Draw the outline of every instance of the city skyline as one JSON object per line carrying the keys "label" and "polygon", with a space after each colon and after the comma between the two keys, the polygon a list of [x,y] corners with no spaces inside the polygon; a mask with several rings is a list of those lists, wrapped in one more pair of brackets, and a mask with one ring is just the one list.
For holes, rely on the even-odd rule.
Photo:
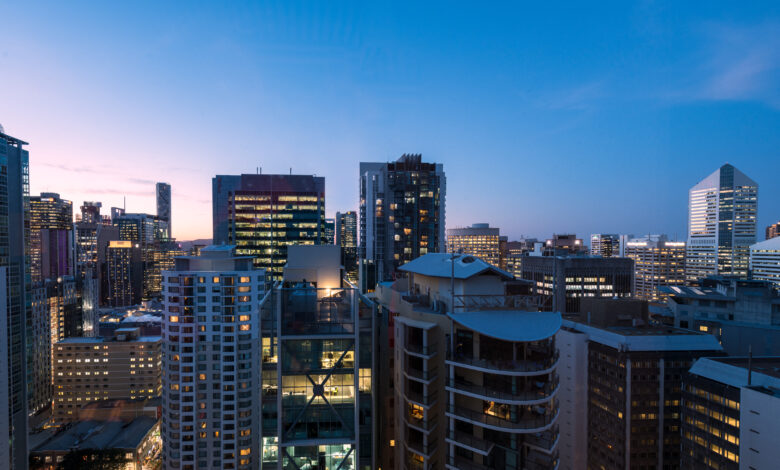
{"label": "city skyline", "polygon": [[575,8],[560,13],[546,7],[478,9],[368,5],[352,8],[318,4],[261,6],[204,7],[186,11],[168,4],[150,9],[96,5],[9,5],[4,8],[15,20],[0,31],[0,68],[25,72],[0,76],[1,122],[8,134],[29,142],[31,193],[57,192],[75,204],[98,199],[107,207],[126,205],[133,212],[155,213],[154,182],[170,182],[177,239],[209,238],[210,180],[215,174],[274,173],[315,174],[326,179],[326,216],[358,208],[359,161],[394,161],[404,153],[421,153],[424,160],[442,163],[448,176],[448,229],[486,221],[513,239],[525,235],[543,238],[554,232],[595,233],[666,233],[679,240],[685,237],[687,189],[727,162],[732,164],[760,184],[759,229],[780,220],[780,189],[766,176],[778,170],[780,102],[776,89],[780,12],[776,5],[759,3],[732,7],[718,5],[665,7],[661,5],[617,6],[607,12]]}

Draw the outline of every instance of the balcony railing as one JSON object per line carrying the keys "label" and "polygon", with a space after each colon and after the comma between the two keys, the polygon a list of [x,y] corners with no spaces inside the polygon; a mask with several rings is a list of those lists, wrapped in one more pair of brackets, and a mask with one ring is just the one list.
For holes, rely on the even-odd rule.
{"label": "balcony railing", "polygon": [[434,370],[428,370],[424,371],[416,368],[410,367],[405,368],[405,372],[408,376],[418,380],[428,382],[434,380],[439,374]]}
{"label": "balcony railing", "polygon": [[558,351],[557,351],[545,358],[537,360],[495,360],[476,358],[461,354],[448,354],[447,361],[457,363],[494,371],[499,374],[524,373],[532,374],[537,373],[541,374],[546,373],[556,365],[559,357]]}
{"label": "balcony railing", "polygon": [[534,434],[524,436],[524,443],[530,446],[533,446],[548,452],[553,450],[559,438],[559,430],[557,424],[550,429],[546,431]]}
{"label": "balcony railing", "polygon": [[543,414],[539,414],[535,412],[528,412],[522,413],[516,419],[512,420],[506,419],[469,409],[461,406],[457,406],[450,404],[447,408],[447,414],[454,416],[457,419],[461,419],[473,423],[499,429],[522,431],[527,430],[541,429],[551,425],[557,417],[558,413],[558,408],[551,412],[548,410]]}
{"label": "balcony railing", "polygon": [[457,456],[449,456],[447,467],[451,469],[462,470],[492,470],[491,467],[486,466],[472,461],[463,457]]}
{"label": "balcony railing", "polygon": [[[492,387],[480,386],[464,380],[452,379],[448,381],[447,386],[456,392],[464,392],[484,398],[499,402],[514,404],[520,404],[523,402],[536,402],[551,399],[559,388],[559,378],[556,376],[553,381],[539,382],[533,382],[533,385],[511,392],[498,390]],[[540,384],[542,386],[534,386]]]}
{"label": "balcony railing", "polygon": [[539,311],[543,303],[543,297],[539,295],[456,295],[454,298],[454,311],[497,310],[510,310]]}
{"label": "balcony railing", "polygon": [[438,422],[437,418],[434,416],[427,418],[422,418],[416,417],[410,414],[406,414],[405,417],[407,424],[420,430],[427,432],[429,432],[434,429]]}
{"label": "balcony railing", "polygon": [[434,404],[437,399],[437,395],[436,391],[429,392],[428,394],[407,390],[404,394],[408,400],[419,404],[425,406],[430,406]]}
{"label": "balcony railing", "polygon": [[434,344],[425,346],[414,344],[408,342],[404,345],[404,349],[412,353],[424,356],[432,356],[436,354],[438,350],[438,345]]}
{"label": "balcony railing", "polygon": [[437,446],[436,440],[430,441],[425,445],[422,441],[412,440],[407,440],[406,445],[408,449],[417,454],[423,456],[427,458],[431,457],[436,450]]}
{"label": "balcony railing", "polygon": [[467,446],[468,448],[475,449],[482,455],[488,455],[494,446],[494,443],[475,436],[471,434],[458,431],[448,431],[447,436],[447,440],[452,442],[456,445],[463,446]]}
{"label": "balcony railing", "polygon": [[557,468],[559,461],[559,456],[557,450],[551,454],[542,453],[537,451],[532,451],[528,453],[524,463],[524,468],[528,470],[548,470]]}

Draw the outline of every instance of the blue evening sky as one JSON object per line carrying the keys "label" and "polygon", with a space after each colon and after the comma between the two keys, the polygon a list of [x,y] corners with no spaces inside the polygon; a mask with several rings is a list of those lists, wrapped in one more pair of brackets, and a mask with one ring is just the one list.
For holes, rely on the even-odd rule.
{"label": "blue evening sky", "polygon": [[174,235],[180,239],[211,236],[211,176],[255,171],[309,173],[326,176],[327,213],[358,208],[358,161],[390,161],[405,153],[422,153],[425,160],[443,163],[447,174],[447,226],[489,221],[513,239],[522,235],[545,237],[555,232],[667,233],[685,238],[688,188],[728,161],[759,182],[759,230],[780,216],[780,2],[310,2],[56,2],[4,1],[0,5],[0,122],[8,133],[30,142],[32,192],[55,191],[74,201],[101,200],[105,206],[120,205],[126,195],[128,211],[153,211],[154,180],[173,184]]}

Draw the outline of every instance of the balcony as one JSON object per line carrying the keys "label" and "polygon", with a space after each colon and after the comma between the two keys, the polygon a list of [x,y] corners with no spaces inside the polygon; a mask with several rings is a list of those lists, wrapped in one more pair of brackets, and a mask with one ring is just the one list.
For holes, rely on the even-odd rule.
{"label": "balcony", "polygon": [[559,458],[557,450],[551,454],[543,453],[535,451],[530,451],[527,455],[524,464],[524,468],[528,470],[544,470],[557,469],[559,464]]}
{"label": "balcony", "polygon": [[420,456],[415,454],[412,452],[406,452],[404,466],[404,470],[431,470],[437,468],[437,464],[429,459],[425,459],[425,461],[420,461]]}
{"label": "balcony", "polygon": [[418,455],[422,456],[427,460],[431,458],[435,452],[437,448],[437,444],[435,440],[426,444],[421,441],[415,440],[408,440],[405,444],[408,449],[412,452]]}
{"label": "balcony", "polygon": [[435,370],[429,370],[423,371],[412,367],[408,367],[403,370],[406,376],[415,380],[420,381],[425,383],[429,383],[436,379],[438,375]]}
{"label": "balcony", "polygon": [[528,405],[539,404],[550,400],[556,395],[560,385],[557,377],[551,382],[532,382],[532,385],[510,392],[501,391],[491,387],[480,386],[464,380],[454,379],[449,380],[446,387],[447,391],[450,391],[475,398],[493,401],[501,403],[519,405]]}
{"label": "balcony", "polygon": [[557,365],[559,357],[558,351],[546,357],[540,357],[539,359],[523,360],[493,360],[476,358],[461,354],[448,354],[446,361],[448,365],[452,365],[501,375],[524,376],[540,375],[547,374],[553,371]]}
{"label": "balcony", "polygon": [[404,350],[408,353],[423,357],[429,359],[433,357],[438,351],[438,345],[434,344],[432,345],[424,346],[416,344],[410,344],[407,340],[407,342],[404,346]]}
{"label": "balcony", "polygon": [[550,429],[546,431],[534,434],[524,436],[524,444],[533,449],[549,454],[553,452],[557,446],[559,438],[559,430],[557,424]]}
{"label": "balcony", "polygon": [[547,296],[533,295],[456,295],[454,298],[454,311],[502,310],[519,310],[532,312],[536,311],[540,311]]}
{"label": "balcony", "polygon": [[406,424],[411,427],[425,433],[430,433],[436,426],[438,422],[435,416],[428,418],[421,418],[407,413],[404,417]]}
{"label": "balcony", "polygon": [[552,412],[547,411],[543,414],[535,412],[528,412],[522,413],[514,420],[505,419],[500,417],[469,409],[461,406],[457,406],[450,404],[447,408],[447,416],[464,421],[490,429],[500,431],[512,433],[522,433],[524,434],[542,432],[548,429],[553,425],[557,418],[559,412],[558,407]]}
{"label": "balcony", "polygon": [[437,394],[435,391],[425,394],[418,392],[407,390],[404,394],[405,398],[409,401],[417,404],[427,408],[431,406],[436,402],[437,398]]}
{"label": "balcony", "polygon": [[480,454],[486,456],[490,454],[494,446],[494,443],[475,436],[471,434],[458,431],[449,431],[447,434],[446,441],[455,445]]}
{"label": "balcony", "polygon": [[458,456],[450,456],[448,461],[446,467],[451,470],[492,470],[492,468],[472,461],[468,459]]}

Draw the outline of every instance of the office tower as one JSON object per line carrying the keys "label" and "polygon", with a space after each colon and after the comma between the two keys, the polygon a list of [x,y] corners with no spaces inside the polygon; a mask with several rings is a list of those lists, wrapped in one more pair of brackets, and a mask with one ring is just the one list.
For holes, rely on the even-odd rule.
{"label": "office tower", "polygon": [[659,290],[664,286],[685,285],[685,261],[686,251],[685,242],[669,241],[666,235],[648,235],[647,237],[632,239],[625,244],[624,248],[625,256],[634,260],[635,280],[635,288],[634,295],[638,298],[653,302],[665,302],[668,295]]}
{"label": "office tower", "polygon": [[[0,370],[9,370],[9,362],[10,356],[8,352],[10,341],[8,331],[5,327],[8,323],[8,309],[9,301],[7,293],[7,266],[0,266],[0,324],[3,326],[0,330]],[[10,403],[9,397],[7,393],[0,393],[0,436],[13,437],[13,430],[11,422]],[[10,466],[12,452],[10,446],[3,443],[0,447],[0,461],[4,465]],[[0,387],[4,390],[10,389],[11,380],[9,376],[5,374],[0,374]]]}
{"label": "office tower", "polygon": [[577,238],[575,234],[554,234],[552,238],[545,241],[543,252],[544,256],[577,254],[587,254],[588,249],[584,244],[582,239]]}
{"label": "office tower", "polygon": [[377,468],[375,460],[377,449],[374,442],[375,412],[373,392],[373,326],[376,308],[357,289],[344,281],[344,274],[341,268],[339,246],[291,246],[282,279],[262,301],[262,408],[263,412],[262,447],[263,468]]}
{"label": "office tower", "polygon": [[[82,298],[82,307],[87,318],[97,314],[97,308],[101,305],[107,305],[108,287],[106,259],[108,246],[111,241],[119,240],[119,228],[113,226],[110,219],[100,214],[101,203],[85,201],[81,208],[81,218],[74,224],[75,230],[75,276],[78,283],[78,291]],[[94,328],[87,328],[86,332],[93,332]]]}
{"label": "office tower", "polygon": [[287,247],[291,245],[320,245],[324,237],[325,203],[325,178],[308,175],[282,175],[244,174],[240,175],[218,175],[212,179],[213,199],[213,243],[235,245],[237,255],[254,257],[254,266],[260,269],[267,269],[274,280],[281,280],[283,269],[287,259]]}
{"label": "office tower", "polygon": [[592,234],[590,240],[591,245],[590,248],[590,254],[593,256],[600,256],[605,258],[614,257],[621,257],[622,250],[621,243],[621,236],[617,234]]}
{"label": "office tower", "polygon": [[448,253],[459,253],[472,255],[492,265],[500,268],[501,260],[501,252],[499,228],[491,227],[486,223],[478,223],[471,226],[472,227],[449,229],[446,232],[447,237],[446,248]]}
{"label": "office tower", "polygon": [[334,218],[326,218],[324,222],[323,230],[324,234],[323,240],[323,244],[331,245],[335,244],[335,227],[336,223]]}
{"label": "office tower", "polygon": [[149,261],[145,266],[144,273],[145,285],[148,290],[145,295],[146,299],[155,298],[159,298],[162,294],[162,272],[169,270],[173,270],[175,265],[175,257],[187,254],[181,248],[180,244],[173,240],[157,240],[153,245]]}
{"label": "office tower", "polygon": [[76,222],[90,223],[95,224],[107,224],[111,226],[110,217],[102,216],[101,213],[102,203],[98,201],[84,201],[80,209],[80,214],[77,214],[76,218]]}
{"label": "office tower", "polygon": [[71,201],[61,199],[58,193],[41,193],[41,196],[30,196],[30,250],[32,282],[38,282],[47,278],[55,278],[61,275],[72,275],[73,264],[73,210]]}
{"label": "office tower", "polygon": [[445,252],[445,209],[446,179],[442,164],[423,162],[420,154],[404,154],[394,163],[360,163],[360,224],[359,255],[360,287],[363,292],[373,291],[377,283],[394,279],[398,267],[426,253]]}
{"label": "office tower", "polygon": [[342,264],[344,267],[346,275],[349,281],[355,284],[358,284],[358,252],[357,223],[357,213],[353,211],[336,212],[335,244],[342,248]]}
{"label": "office tower", "polygon": [[167,230],[165,238],[173,238],[172,233],[171,202],[171,186],[167,183],[158,182],[156,185],[156,208],[157,210],[156,214],[159,219],[165,222],[167,226]]}
{"label": "office tower", "polygon": [[126,240],[110,241],[107,250],[107,273],[106,277],[107,283],[108,305],[116,307],[136,305],[141,302],[143,293],[144,277],[142,254],[140,246],[136,243]]}
{"label": "office tower", "polygon": [[32,327],[31,323],[30,266],[25,254],[25,248],[29,243],[29,153],[22,147],[28,143],[4,134],[0,129],[0,268],[6,268],[6,315],[5,332],[8,346],[3,351],[8,366],[1,375],[5,378],[8,390],[0,395],[7,396],[8,404],[8,449],[3,452],[9,456],[10,461],[0,463],[0,467],[8,467],[15,470],[27,468],[27,378],[28,361],[32,361],[32,355],[28,353],[28,345],[31,341]]}
{"label": "office tower", "polygon": [[533,237],[528,239],[522,239],[515,241],[508,241],[506,245],[506,270],[512,274],[518,279],[522,278],[522,261],[525,256],[541,256],[544,244]]}
{"label": "office tower", "polygon": [[727,277],[712,277],[703,279],[698,287],[671,286],[661,288],[668,296],[667,307],[673,316],[675,327],[710,333],[720,341],[728,355],[747,355],[751,347],[754,354],[767,355],[780,355],[780,296],[770,281],[756,280],[746,280]]}
{"label": "office tower", "polygon": [[111,218],[112,222],[125,214],[125,208],[111,207]]}
{"label": "office tower", "polygon": [[126,213],[113,220],[113,224],[119,231],[119,239],[133,242],[140,247],[142,266],[142,299],[147,300],[159,297],[161,289],[159,261],[166,258],[167,254],[171,251],[170,247],[175,244],[172,239],[168,238],[168,229],[167,222],[153,215],[140,213]]}
{"label": "office tower", "polygon": [[699,279],[713,275],[733,275],[747,278],[749,261],[749,247],[756,242],[757,205],[758,185],[744,174],[730,164],[725,164],[689,190],[689,216],[686,267],[686,275],[688,283],[696,283]]}
{"label": "office tower", "polygon": [[[112,338],[94,337],[66,338],[54,344],[53,363],[54,392],[53,409],[53,419],[59,424],[79,420],[79,409],[91,402],[122,399],[139,400],[161,396],[161,355],[162,341],[159,336],[149,337],[141,336],[138,328],[123,328],[116,330]],[[171,409],[165,408],[166,413]]]}
{"label": "office tower", "polygon": [[561,376],[560,402],[561,406],[560,433],[561,468],[583,470],[587,468],[614,469],[645,468],[679,468],[680,456],[681,397],[682,377],[696,358],[722,354],[720,346],[712,336],[673,328],[644,325],[597,326],[565,319],[557,337],[561,360],[558,369]]}
{"label": "office tower", "polygon": [[769,281],[773,283],[776,289],[780,289],[780,237],[774,237],[755,244],[750,247],[750,271],[753,279]]}
{"label": "office tower", "polygon": [[260,468],[261,413],[259,395],[261,374],[258,354],[261,346],[261,320],[258,306],[264,295],[266,279],[265,271],[254,269],[252,257],[236,256],[235,247],[223,245],[202,248],[200,256],[176,257],[174,270],[163,272],[164,299],[163,336],[163,409],[170,410],[163,415],[163,469],[223,468],[246,469]]}
{"label": "office tower", "polygon": [[778,424],[780,420],[780,357],[732,357],[702,358],[697,360],[683,379],[682,416],[682,453],[681,468],[715,468],[726,470],[776,468],[780,459],[780,448],[777,444]]}
{"label": "office tower", "polygon": [[507,269],[508,253],[508,236],[499,236],[499,268],[505,270]]}
{"label": "office tower", "polygon": [[[634,291],[634,261],[627,258],[605,258],[582,255],[566,255],[562,256],[525,256],[522,261],[522,278],[534,282],[537,292],[545,297],[544,309],[568,313],[579,312],[580,298],[593,297],[631,297]],[[557,251],[566,253],[567,249],[558,248]]]}
{"label": "office tower", "polygon": [[769,240],[776,237],[780,236],[780,222],[777,222],[777,223],[770,225],[766,227],[765,236],[766,240]]}
{"label": "office tower", "polygon": [[377,369],[380,418],[381,468],[458,469],[517,468],[555,469],[557,465],[558,361],[554,337],[561,323],[560,313],[538,311],[539,299],[533,295],[531,283],[516,280],[505,272],[473,256],[429,253],[399,268],[408,278],[378,285],[375,294],[382,326],[377,346],[381,362]]}

